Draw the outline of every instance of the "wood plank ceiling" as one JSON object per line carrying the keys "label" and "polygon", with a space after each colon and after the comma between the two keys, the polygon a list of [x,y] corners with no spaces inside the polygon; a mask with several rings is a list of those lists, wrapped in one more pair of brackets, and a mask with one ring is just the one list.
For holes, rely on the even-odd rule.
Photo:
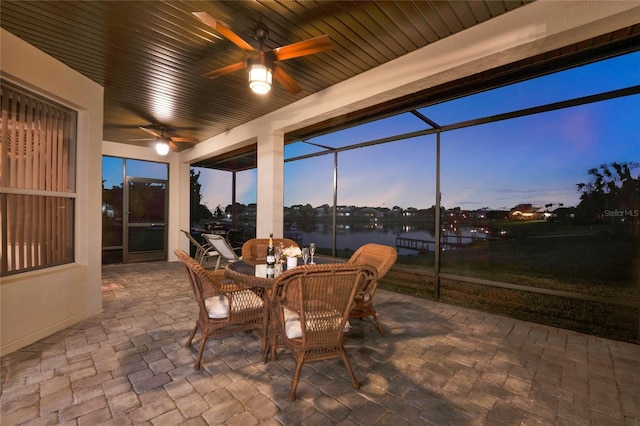
{"label": "wood plank ceiling", "polygon": [[[141,143],[131,140],[149,137],[137,127],[149,125],[165,126],[170,129],[167,135],[207,139],[426,45],[526,4],[527,1],[268,1],[25,1],[1,0],[0,5],[0,26],[105,87],[104,139],[124,143]],[[294,96],[277,83],[267,96],[254,95],[248,88],[246,71],[235,72],[215,79],[202,78],[203,73],[248,59],[246,53],[192,15],[193,11],[204,11],[228,25],[235,33],[258,49],[251,32],[261,20],[271,32],[264,48],[271,49],[327,33],[335,46],[333,50],[278,63],[304,89]]]}
{"label": "wood plank ceiling", "polygon": [[[314,0],[198,1],[43,1],[1,0],[0,5],[0,26],[105,87],[104,124],[104,139],[121,143],[150,144],[139,140],[150,137],[139,126],[168,127],[166,135],[205,140],[434,42],[527,4],[530,0],[436,1],[334,1]],[[332,50],[277,63],[301,86],[302,91],[293,95],[277,83],[267,96],[254,95],[248,88],[246,69],[212,79],[202,77],[203,73],[246,60],[247,53],[192,15],[196,11],[204,11],[225,24],[256,49],[260,46],[251,34],[260,21],[269,28],[269,38],[263,47],[267,50],[327,34],[333,43]],[[242,168],[248,168],[251,151],[229,155]],[[405,106],[420,103],[418,94],[400,102]],[[620,38],[639,35],[637,27],[618,34]],[[388,111],[391,106],[385,105],[360,115]],[[359,119],[358,115],[338,120],[342,124]],[[327,128],[336,123],[320,123]],[[574,50],[590,47],[585,43]],[[316,127],[310,133],[323,130]]]}

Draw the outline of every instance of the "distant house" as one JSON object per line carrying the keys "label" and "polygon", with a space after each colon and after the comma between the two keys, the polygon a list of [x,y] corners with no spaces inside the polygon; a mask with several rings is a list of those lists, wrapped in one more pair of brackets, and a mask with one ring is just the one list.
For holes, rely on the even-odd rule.
{"label": "distant house", "polygon": [[463,211],[460,207],[453,207],[455,208],[448,209],[445,214],[446,220],[451,221],[463,221],[467,219],[468,219],[469,215],[467,211]]}
{"label": "distant house", "polygon": [[389,217],[397,217],[401,216],[403,212],[402,208],[396,206],[392,209],[389,209],[389,210],[385,212],[385,215]]}
{"label": "distant house", "polygon": [[354,217],[365,218],[380,218],[384,217],[384,213],[374,208],[368,207],[366,207],[361,209],[354,212],[353,215]]}
{"label": "distant house", "polygon": [[336,216],[339,217],[350,217],[352,214],[352,209],[351,207],[343,206],[337,206],[336,211]]}
{"label": "distant house", "polygon": [[490,220],[504,220],[509,219],[510,215],[510,212],[506,210],[488,210],[490,211],[486,211],[486,218]]}
{"label": "distant house", "polygon": [[555,222],[570,222],[574,220],[577,208],[573,207],[560,207],[551,212],[549,220]]}
{"label": "distant house", "polygon": [[510,210],[510,216],[512,220],[540,220],[544,218],[544,212],[541,207],[530,204],[520,204]]}
{"label": "distant house", "polygon": [[315,217],[321,218],[319,217],[325,217],[327,214],[328,209],[324,206],[319,206],[321,207],[317,207],[314,209],[315,213]]}
{"label": "distant house", "polygon": [[238,215],[239,218],[245,220],[255,220],[255,219],[257,215],[257,204],[255,203],[250,203],[245,207],[243,212]]}
{"label": "distant house", "polygon": [[487,217],[487,210],[481,209],[482,210],[478,210],[465,212],[471,220],[472,219],[486,219]]}
{"label": "distant house", "polygon": [[418,209],[411,207],[410,207],[405,210],[404,209],[403,216],[406,217],[417,217],[419,212],[418,213]]}

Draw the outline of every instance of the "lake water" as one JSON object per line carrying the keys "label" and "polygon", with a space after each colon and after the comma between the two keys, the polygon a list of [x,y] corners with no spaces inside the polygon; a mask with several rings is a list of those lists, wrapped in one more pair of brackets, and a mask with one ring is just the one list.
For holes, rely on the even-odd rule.
{"label": "lake water", "polygon": [[[386,226],[382,227],[372,226],[367,229],[345,226],[339,229],[336,236],[336,250],[350,250],[354,251],[361,246],[368,243],[376,243],[396,247],[401,255],[419,255],[422,250],[403,248],[401,240],[411,239],[421,242],[429,242],[429,244],[422,243],[418,246],[429,251],[433,251],[435,246],[434,232],[414,226]],[[475,240],[483,240],[496,237],[496,231],[468,226],[459,226],[454,229],[452,227],[443,229],[442,249],[451,250],[460,245],[470,244]],[[317,248],[332,249],[332,240],[331,227],[318,226],[311,230],[291,230],[285,231],[285,237],[291,238],[299,242],[303,246],[308,246],[311,241],[315,243]]]}

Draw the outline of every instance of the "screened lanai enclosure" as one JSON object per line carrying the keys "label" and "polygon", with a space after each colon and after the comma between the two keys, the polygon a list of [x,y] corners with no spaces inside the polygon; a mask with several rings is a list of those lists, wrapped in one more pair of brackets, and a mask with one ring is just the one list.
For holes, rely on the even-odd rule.
{"label": "screened lanai enclosure", "polygon": [[[325,123],[289,136],[285,146],[284,235],[305,246],[313,241],[321,254],[347,258],[364,243],[375,242],[396,247],[400,257],[381,285],[385,288],[622,340],[639,342],[640,321],[640,51],[625,49],[601,54],[598,61],[556,62],[554,67],[485,76],[475,81],[441,88],[431,100],[391,111],[378,110],[340,123]],[[201,186],[202,201],[214,215],[208,222],[227,227],[236,245],[255,235],[256,193],[255,151],[247,150],[192,165]]]}

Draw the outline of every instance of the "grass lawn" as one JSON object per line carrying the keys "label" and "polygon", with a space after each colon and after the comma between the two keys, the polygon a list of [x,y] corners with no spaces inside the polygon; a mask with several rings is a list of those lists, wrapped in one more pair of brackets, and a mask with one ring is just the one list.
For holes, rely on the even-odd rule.
{"label": "grass lawn", "polygon": [[[595,302],[449,280],[441,280],[441,301],[489,311],[522,319],[615,339],[639,343],[640,311],[640,239],[632,236],[629,228],[599,227],[558,225],[544,222],[505,223],[511,238],[479,243],[464,249],[443,252],[441,256],[441,272],[461,276],[547,289],[564,291],[613,300],[631,301],[636,307],[619,306],[611,303]],[[428,253],[423,256],[404,256],[399,258],[395,268],[382,281],[381,288],[430,299],[434,299],[434,278],[426,274],[433,273],[434,253]]]}

